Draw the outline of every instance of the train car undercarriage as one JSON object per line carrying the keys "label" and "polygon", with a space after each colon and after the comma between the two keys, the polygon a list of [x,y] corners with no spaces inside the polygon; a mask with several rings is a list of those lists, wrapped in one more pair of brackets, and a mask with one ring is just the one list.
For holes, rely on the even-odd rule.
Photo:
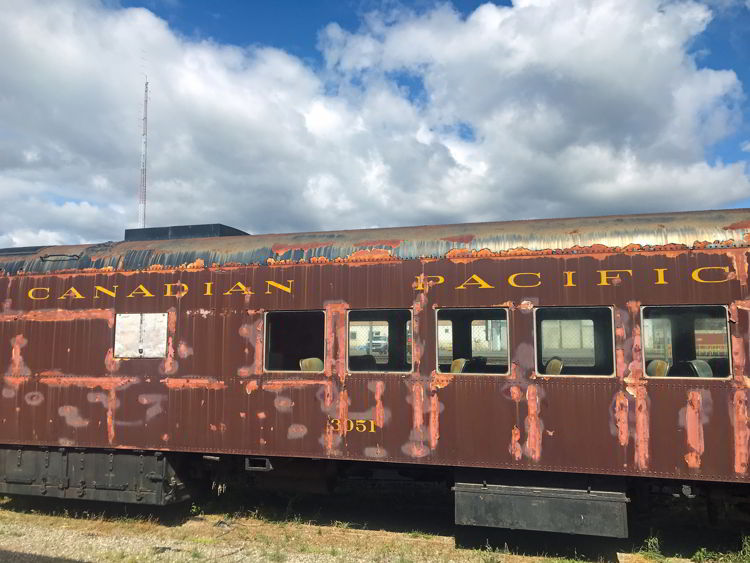
{"label": "train car undercarriage", "polygon": [[342,461],[149,451],[15,446],[0,447],[0,495],[88,500],[156,506],[162,506],[194,500],[213,491],[218,492],[249,486],[261,490],[291,493],[326,494],[332,492],[338,483],[348,479],[366,479],[370,482],[390,480],[442,483],[454,492],[455,524],[463,526],[564,533],[619,538],[628,538],[628,523],[634,512],[641,517],[657,502],[699,503],[705,510],[707,521],[716,523],[722,520],[728,509],[746,506],[749,500],[741,484],[686,482],[641,478],[500,470],[385,464],[377,469],[368,463]]}

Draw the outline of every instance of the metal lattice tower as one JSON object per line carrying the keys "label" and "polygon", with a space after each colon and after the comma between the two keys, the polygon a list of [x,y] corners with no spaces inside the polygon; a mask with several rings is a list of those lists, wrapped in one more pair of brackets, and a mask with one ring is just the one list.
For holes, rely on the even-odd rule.
{"label": "metal lattice tower", "polygon": [[142,127],[141,173],[140,178],[138,217],[140,228],[145,228],[146,224],[146,210],[147,188],[147,118],[148,96],[148,81],[146,77],[144,92]]}

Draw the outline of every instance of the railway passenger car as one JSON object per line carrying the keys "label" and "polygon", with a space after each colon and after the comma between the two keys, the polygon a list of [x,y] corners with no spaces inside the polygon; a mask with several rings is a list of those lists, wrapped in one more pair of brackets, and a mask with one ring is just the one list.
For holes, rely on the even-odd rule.
{"label": "railway passenger car", "polygon": [[627,535],[627,500],[654,488],[740,501],[747,492],[750,428],[748,419],[750,296],[748,288],[750,209],[256,236],[219,225],[128,230],[122,243],[0,249],[2,308],[0,315],[0,493],[161,504],[186,500],[199,477],[218,468],[248,470],[260,480],[286,476],[300,482],[331,478],[344,472],[391,468],[405,475],[447,480],[454,487],[456,523],[613,536]]}

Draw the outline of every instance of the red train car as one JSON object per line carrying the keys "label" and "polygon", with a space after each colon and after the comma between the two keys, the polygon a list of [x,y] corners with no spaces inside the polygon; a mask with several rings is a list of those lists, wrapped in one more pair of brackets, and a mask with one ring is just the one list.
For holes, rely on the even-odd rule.
{"label": "red train car", "polygon": [[750,210],[717,211],[253,236],[219,225],[130,230],[121,243],[0,250],[0,287],[4,296],[0,328],[0,492],[160,504],[187,499],[192,481],[213,467],[240,467],[268,477],[300,470],[307,480],[318,467],[326,477],[347,469],[395,468],[403,473],[446,479],[455,485],[456,523],[619,536],[626,535],[627,498],[648,484],[741,498],[749,479],[748,387]]}

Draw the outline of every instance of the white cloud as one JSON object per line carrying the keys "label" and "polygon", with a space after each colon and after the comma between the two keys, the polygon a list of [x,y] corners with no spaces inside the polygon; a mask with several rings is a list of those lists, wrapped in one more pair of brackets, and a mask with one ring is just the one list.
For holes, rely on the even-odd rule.
{"label": "white cloud", "polygon": [[69,243],[121,238],[124,227],[134,227],[138,189],[143,48],[152,90],[149,109],[149,225],[222,222],[254,232],[279,231],[698,208],[728,206],[750,193],[745,163],[707,164],[704,154],[709,147],[735,130],[740,122],[741,85],[733,71],[698,68],[687,49],[710,21],[711,11],[699,3],[649,0],[516,1],[514,8],[485,4],[465,19],[446,5],[419,15],[404,11],[370,14],[356,33],[329,24],[319,36],[326,64],[319,72],[285,51],[263,47],[242,48],[183,38],[148,10],[115,8],[108,2],[10,0],[0,16],[0,193],[5,204],[0,212],[0,244]]}

